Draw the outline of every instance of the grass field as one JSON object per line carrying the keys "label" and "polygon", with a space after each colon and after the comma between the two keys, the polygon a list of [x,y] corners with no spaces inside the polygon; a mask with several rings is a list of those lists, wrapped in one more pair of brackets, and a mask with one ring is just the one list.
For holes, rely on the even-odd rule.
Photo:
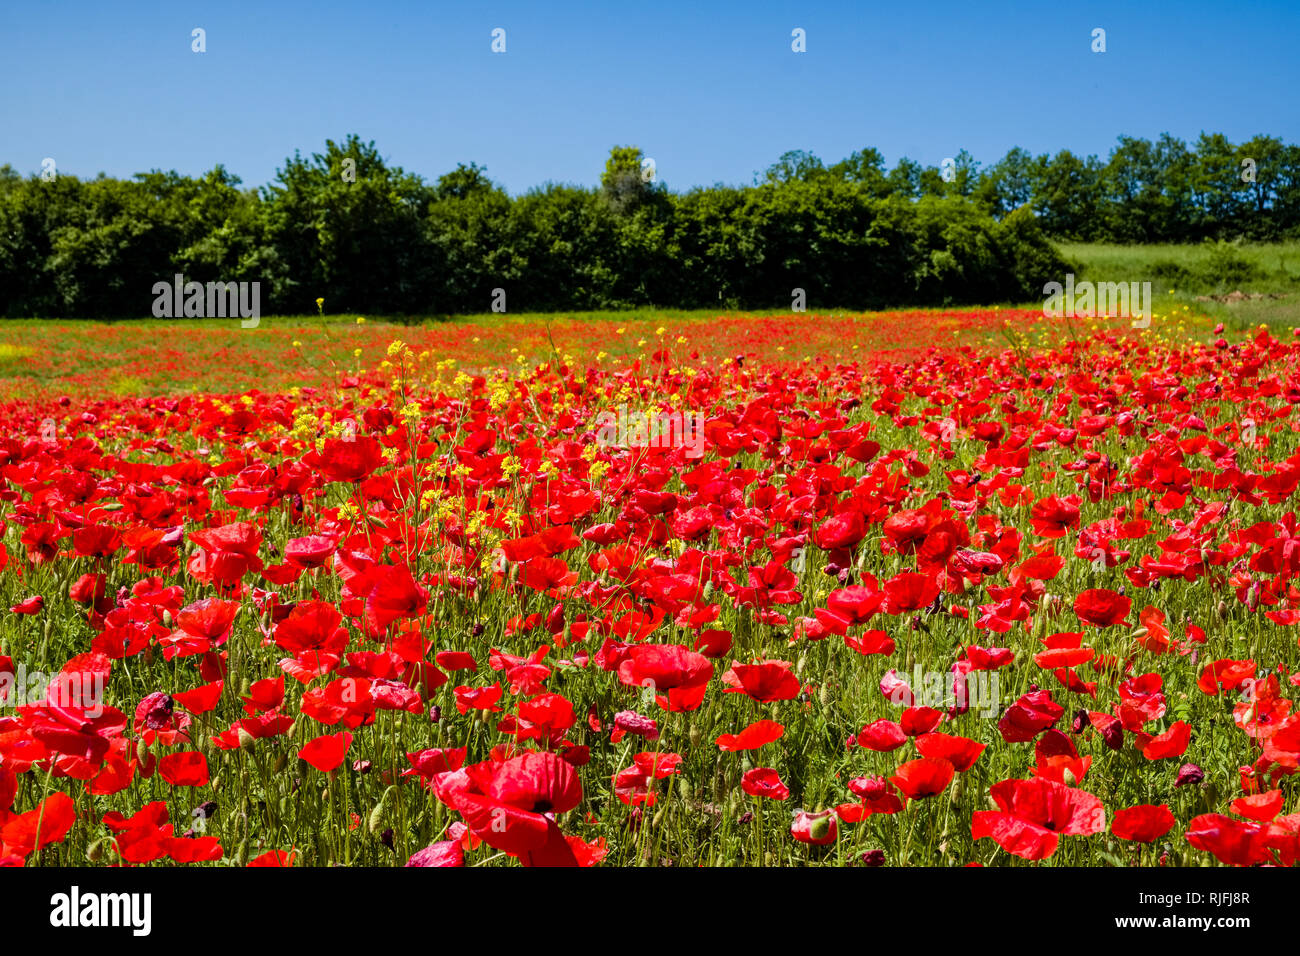
{"label": "grass field", "polygon": [[[1251,327],[1263,323],[1278,327],[1300,327],[1300,242],[1225,245],[1181,245],[1121,246],[1098,244],[1060,244],[1064,256],[1080,265],[1079,281],[1150,281],[1157,303],[1176,302],[1238,328]],[[1235,302],[1204,301],[1204,297],[1225,297],[1235,291],[1262,294],[1271,297]]]}
{"label": "grass field", "polygon": [[[1300,855],[1294,772],[1300,761],[1297,541],[1293,497],[1300,480],[1300,348],[1282,316],[1270,330],[1217,320],[1174,294],[1145,330],[1121,320],[1046,320],[1037,308],[838,314],[487,316],[406,324],[352,316],[175,323],[14,322],[0,326],[0,393],[8,423],[0,457],[0,734],[0,864],[245,865],[1173,865],[1293,863]],[[1118,269],[1096,249],[1088,269]],[[660,442],[648,422],[672,425]]]}
{"label": "grass field", "polygon": [[[814,359],[851,360],[873,355],[913,356],[933,347],[1051,345],[1106,327],[1123,333],[1126,321],[1105,319],[1060,323],[1044,320],[1041,306],[869,313],[811,311],[797,314],[768,312],[718,314],[713,312],[480,315],[448,319],[359,316],[262,317],[257,328],[242,329],[238,320],[149,320],[114,322],[15,320],[0,324],[0,400],[27,402],[65,395],[137,396],[207,392],[270,391],[338,383],[374,372],[396,336],[433,362],[481,370],[543,361],[591,363],[609,367],[647,357],[664,344],[686,345],[685,357],[724,358],[738,356],[786,365]],[[1206,310],[1171,304],[1158,314],[1151,341],[1179,339],[1211,325]]]}

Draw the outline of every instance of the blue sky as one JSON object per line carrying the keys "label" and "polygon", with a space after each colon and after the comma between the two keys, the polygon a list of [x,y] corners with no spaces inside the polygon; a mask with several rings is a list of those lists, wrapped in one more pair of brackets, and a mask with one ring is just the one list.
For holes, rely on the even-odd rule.
{"label": "blue sky", "polygon": [[[29,174],[52,156],[62,174],[126,176],[155,167],[197,175],[220,162],[250,185],[263,185],[296,147],[306,155],[355,131],[392,162],[431,179],[462,162],[476,161],[513,194],[547,181],[595,185],[611,145],[641,146],[669,188],[749,181],[787,149],[806,149],[831,163],[866,145],[880,149],[890,166],[903,154],[931,166],[965,148],[987,165],[1017,144],[1037,153],[1063,149],[1105,156],[1120,133],[1153,138],[1166,131],[1192,141],[1201,130],[1224,132],[1234,143],[1262,132],[1300,143],[1300,2],[978,3],[969,2],[702,3],[675,0],[611,3],[522,2],[453,5],[431,2],[101,2],[11,2],[0,16],[0,55],[7,87],[0,99],[0,159]],[[491,53],[491,30],[506,29],[506,54]],[[791,30],[806,30],[807,53],[791,52]],[[191,52],[191,29],[205,29],[207,52]],[[1106,53],[1091,52],[1091,30],[1106,29]]]}

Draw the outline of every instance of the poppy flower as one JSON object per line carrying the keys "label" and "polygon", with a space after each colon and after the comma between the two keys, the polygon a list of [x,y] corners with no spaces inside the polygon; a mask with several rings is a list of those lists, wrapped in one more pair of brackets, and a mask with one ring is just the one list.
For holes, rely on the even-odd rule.
{"label": "poppy flower", "polygon": [[1176,821],[1174,816],[1166,804],[1155,805],[1143,804],[1116,811],[1111,826],[1111,832],[1118,838],[1135,842],[1150,843],[1166,835],[1173,827]]}
{"label": "poppy flower", "polygon": [[334,540],[322,535],[308,535],[287,540],[284,547],[284,558],[288,564],[301,569],[313,569],[323,567],[333,555],[337,546]]}
{"label": "poppy flower", "polygon": [[1176,721],[1167,731],[1149,740],[1141,748],[1144,757],[1149,760],[1156,760],[1182,756],[1186,751],[1190,738],[1191,726],[1183,721]]}
{"label": "poppy flower", "polygon": [[709,681],[713,674],[713,665],[707,658],[680,645],[664,645],[642,644],[629,649],[627,658],[618,667],[619,678],[622,684],[651,689],[659,706],[674,712],[696,710],[702,703]]}
{"label": "poppy flower", "polygon": [[266,867],[281,868],[293,866],[296,858],[296,851],[271,850],[250,859],[246,866],[252,868],[262,868]]}
{"label": "poppy flower", "polygon": [[786,800],[790,795],[790,791],[781,780],[776,770],[769,768],[755,768],[744,774],[741,781],[741,786],[746,794],[778,800]]}
{"label": "poppy flower", "polygon": [[464,853],[460,840],[448,840],[434,843],[427,847],[414,853],[405,864],[406,867],[457,867],[464,866]]}
{"label": "poppy flower", "polygon": [[310,741],[298,751],[298,756],[312,766],[323,773],[328,773],[341,766],[352,741],[352,734],[346,731],[338,734],[320,736]]}
{"label": "poppy flower", "polygon": [[44,606],[44,597],[40,594],[31,596],[10,607],[12,613],[24,615],[35,615],[40,613]]}
{"label": "poppy flower", "polygon": [[1274,819],[1280,812],[1283,806],[1284,798],[1283,792],[1278,788],[1267,792],[1238,798],[1233,801],[1230,808],[1232,812],[1250,819],[1265,823]]}
{"label": "poppy flower", "polygon": [[1125,623],[1125,618],[1131,610],[1132,602],[1125,596],[1108,589],[1085,589],[1075,598],[1074,609],[1076,614],[1081,622],[1099,627],[1108,627]]}
{"label": "poppy flower", "polygon": [[899,748],[907,742],[908,737],[899,724],[885,719],[881,719],[863,727],[856,736],[858,745],[864,748],[879,752],[888,752]]}
{"label": "poppy flower", "polygon": [[0,828],[0,844],[19,856],[24,857],[45,847],[63,841],[75,822],[75,805],[73,799],[57,790],[45,798],[32,810],[10,817]]}
{"label": "poppy flower", "polygon": [[972,839],[991,838],[1008,852],[1029,860],[1040,860],[1054,855],[1061,835],[1090,835],[1105,830],[1105,813],[1101,801],[1092,794],[1040,778],[1025,780],[1005,780],[991,787],[991,795],[1000,811],[976,811],[972,817]]}
{"label": "poppy flower", "polygon": [[904,763],[899,766],[895,774],[888,779],[910,799],[914,800],[936,795],[944,790],[952,780],[955,766],[946,760],[932,757],[924,757]]}
{"label": "poppy flower", "polygon": [[738,734],[721,734],[715,742],[720,750],[733,752],[755,750],[782,737],[785,729],[783,725],[775,721],[764,719],[751,724]]}
{"label": "poppy flower", "polygon": [[876,776],[855,778],[848,783],[848,790],[860,799],[861,803],[843,805],[837,809],[838,815],[846,822],[857,822],[861,819],[874,813],[893,814],[901,811],[905,807],[906,797],[900,797],[897,786],[884,776]]}
{"label": "poppy flower", "polygon": [[998,723],[998,728],[1004,740],[1009,743],[1027,742],[1043,731],[1055,724],[1064,713],[1064,708],[1052,700],[1049,691],[1039,690],[1025,694],[1009,707]]}
{"label": "poppy flower", "polygon": [[828,810],[813,814],[800,810],[795,815],[791,828],[791,835],[798,841],[812,845],[823,846],[836,842],[838,828],[834,811]]}
{"label": "poppy flower", "polygon": [[851,549],[866,537],[866,523],[862,512],[851,510],[834,516],[824,522],[814,533],[814,540],[818,548],[828,552],[843,549]]}
{"label": "poppy flower", "polygon": [[187,786],[194,787],[205,786],[209,781],[209,773],[206,759],[202,753],[193,751],[164,755],[158,762],[158,773],[167,782],[173,786]]}
{"label": "poppy flower", "polygon": [[734,661],[730,669],[722,675],[722,682],[728,686],[724,688],[724,693],[743,693],[757,701],[765,703],[793,699],[799,695],[801,686],[789,662],[778,660],[767,660],[749,665]]}
{"label": "poppy flower", "polygon": [[[1188,843],[1198,850],[1210,852],[1222,863],[1238,866],[1251,866],[1274,863],[1276,859],[1273,850],[1277,841],[1265,825],[1252,821],[1242,821],[1219,814],[1203,814],[1192,819],[1187,825],[1186,836]],[[1289,843],[1294,854],[1294,834]]]}
{"label": "poppy flower", "polygon": [[913,572],[902,572],[885,582],[884,587],[885,598],[883,608],[887,614],[896,615],[917,611],[932,605],[940,593],[937,582],[931,575]]}
{"label": "poppy flower", "polygon": [[967,738],[940,733],[930,732],[916,738],[915,743],[918,751],[922,756],[943,760],[951,764],[956,772],[966,772],[986,749],[986,745]]}
{"label": "poppy flower", "polygon": [[447,785],[437,791],[441,800],[461,813],[471,831],[488,845],[519,857],[525,865],[576,865],[576,858],[555,823],[554,815],[573,809],[582,801],[582,788],[574,768],[555,754],[547,752],[531,752],[498,763],[488,762],[465,767],[464,785]]}

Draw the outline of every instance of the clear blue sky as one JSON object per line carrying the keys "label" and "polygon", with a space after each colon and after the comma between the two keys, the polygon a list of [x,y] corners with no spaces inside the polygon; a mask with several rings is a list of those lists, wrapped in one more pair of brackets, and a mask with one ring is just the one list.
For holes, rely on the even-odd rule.
{"label": "clear blue sky", "polygon": [[[1300,143],[1300,0],[1245,2],[871,2],[795,3],[634,0],[604,3],[528,2],[451,5],[433,2],[242,2],[26,2],[1,0],[0,49],[5,88],[0,97],[0,159],[27,175],[52,156],[63,174],[127,176],[156,167],[198,175],[220,162],[250,185],[266,184],[296,147],[308,154],[353,132],[375,143],[387,160],[429,178],[474,160],[514,194],[546,181],[595,184],[612,145],[640,145],[670,189],[748,181],[788,149],[807,149],[831,163],[866,145],[880,149],[890,166],[903,155],[932,166],[964,147],[987,166],[1016,144],[1036,153],[1066,149],[1105,156],[1120,133],[1154,138],[1165,130],[1190,141],[1202,130],[1224,132],[1234,143],[1262,132]],[[1091,53],[1091,30],[1106,29],[1107,53]],[[207,53],[191,52],[191,29],[206,29]],[[491,53],[491,30],[505,28],[507,53]],[[791,52],[791,30],[806,30],[807,53]]]}

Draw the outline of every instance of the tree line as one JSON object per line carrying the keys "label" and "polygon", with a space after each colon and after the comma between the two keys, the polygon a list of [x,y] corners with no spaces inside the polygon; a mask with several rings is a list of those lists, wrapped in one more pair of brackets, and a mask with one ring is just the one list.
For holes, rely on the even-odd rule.
{"label": "tree line", "polygon": [[829,166],[807,151],[788,152],[749,184],[669,191],[634,147],[613,148],[597,189],[549,183],[512,198],[476,164],[462,165],[430,182],[384,160],[373,144],[351,136],[307,157],[295,152],[267,187],[246,190],[222,165],[197,178],[156,170],[127,179],[20,175],[8,165],[0,167],[0,316],[132,317],[149,315],[153,284],[183,273],[187,281],[260,282],[265,312],[312,313],[321,297],[329,310],[399,315],[484,313],[503,298],[511,312],[659,307],[791,308],[801,290],[809,306],[859,308],[1012,302],[1041,298],[1042,285],[1069,270],[1051,240],[1134,243],[1236,238],[1266,240],[1300,235],[1300,149],[1266,136],[1235,146],[1218,134],[1203,134],[1192,147],[1166,134],[1154,143],[1124,136],[1105,162],[1063,151],[1051,157],[1016,149],[985,169],[964,151],[934,168],[903,158],[891,170],[870,147]]}

